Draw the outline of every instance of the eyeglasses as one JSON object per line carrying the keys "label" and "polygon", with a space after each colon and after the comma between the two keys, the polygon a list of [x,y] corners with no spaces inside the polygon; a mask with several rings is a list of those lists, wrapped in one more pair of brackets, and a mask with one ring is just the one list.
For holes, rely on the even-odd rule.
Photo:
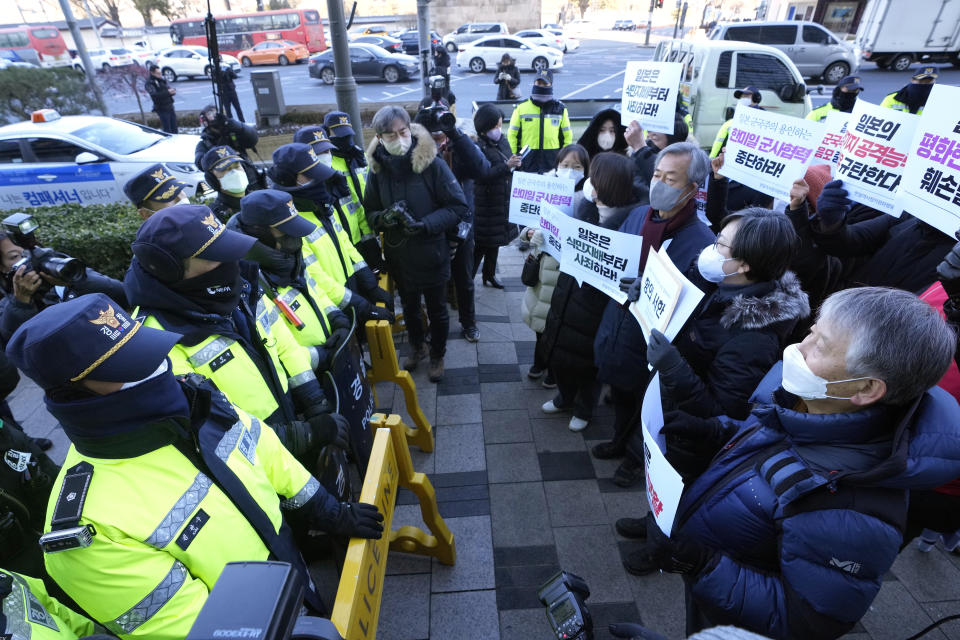
{"label": "eyeglasses", "polygon": [[717,240],[714,244],[714,248],[718,251],[719,251],[719,247],[724,247],[731,250],[732,252],[732,247]]}

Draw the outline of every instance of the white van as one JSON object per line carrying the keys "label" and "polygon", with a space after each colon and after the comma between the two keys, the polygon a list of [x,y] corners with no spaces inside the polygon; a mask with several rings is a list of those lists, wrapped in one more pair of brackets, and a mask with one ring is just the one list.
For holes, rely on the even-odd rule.
{"label": "white van", "polygon": [[653,60],[680,62],[684,64],[680,87],[681,94],[688,105],[693,120],[694,134],[701,146],[709,148],[722,124],[731,117],[737,101],[733,94],[736,89],[751,86],[757,87],[762,95],[761,106],[774,112],[804,118],[812,107],[802,76],[791,60],[782,52],[772,47],[736,41],[700,41],[666,40],[657,45]]}

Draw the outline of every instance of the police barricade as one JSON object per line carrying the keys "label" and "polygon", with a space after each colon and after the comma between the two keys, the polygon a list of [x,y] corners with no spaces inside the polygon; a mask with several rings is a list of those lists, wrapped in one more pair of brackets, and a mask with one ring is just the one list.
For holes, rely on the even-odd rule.
{"label": "police barricade", "polygon": [[[389,415],[375,414],[370,421],[375,433],[373,446],[359,501],[376,505],[384,517],[384,534],[380,540],[350,539],[331,619],[345,640],[375,639],[388,551],[397,551],[437,558],[442,564],[453,565],[456,560],[455,540],[439,513],[434,490],[426,474],[414,471],[407,443],[407,428],[396,414]],[[402,486],[417,495],[423,521],[433,535],[410,525],[394,530],[392,526],[397,491]]]}

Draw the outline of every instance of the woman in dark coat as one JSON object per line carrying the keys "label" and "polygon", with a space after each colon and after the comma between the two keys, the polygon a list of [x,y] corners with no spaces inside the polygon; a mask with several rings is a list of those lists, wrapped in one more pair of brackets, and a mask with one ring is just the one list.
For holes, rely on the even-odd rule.
{"label": "woman in dark coat", "polygon": [[478,146],[490,164],[490,170],[481,178],[475,179],[474,194],[474,230],[476,243],[474,250],[474,277],[482,259],[483,263],[482,278],[483,284],[502,289],[503,285],[496,277],[496,269],[499,247],[507,245],[517,234],[517,226],[508,222],[508,215],[512,170],[520,167],[521,157],[511,153],[507,139],[502,135],[503,113],[496,105],[486,104],[479,108],[474,118]]}
{"label": "woman in dark coat", "polygon": [[614,109],[606,109],[595,114],[577,142],[587,150],[591,158],[602,152],[612,152],[624,154],[628,146],[625,136],[626,127],[621,124],[620,113]]}
{"label": "woman in dark coat", "polygon": [[497,100],[507,100],[520,97],[516,90],[520,83],[520,74],[514,60],[508,53],[504,53],[498,66],[494,79],[494,83],[498,85]]}

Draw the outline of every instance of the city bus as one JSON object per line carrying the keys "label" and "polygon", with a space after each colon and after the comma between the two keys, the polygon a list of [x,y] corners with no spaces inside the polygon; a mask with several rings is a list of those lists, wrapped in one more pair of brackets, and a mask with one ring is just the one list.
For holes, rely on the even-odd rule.
{"label": "city bus", "polygon": [[[219,49],[222,54],[234,55],[261,42],[269,40],[286,40],[304,44],[311,53],[325,50],[327,46],[319,12],[312,9],[288,9],[242,14],[230,14],[215,16]],[[204,18],[199,17],[173,20],[170,25],[170,35],[174,44],[206,46]]]}
{"label": "city bus", "polygon": [[71,58],[64,40],[58,29],[50,26],[37,26],[23,25],[21,26],[0,29],[0,49],[8,49],[18,52],[24,60],[29,61],[33,57],[27,50],[35,51],[41,66],[48,67],[67,66],[71,65]]}

